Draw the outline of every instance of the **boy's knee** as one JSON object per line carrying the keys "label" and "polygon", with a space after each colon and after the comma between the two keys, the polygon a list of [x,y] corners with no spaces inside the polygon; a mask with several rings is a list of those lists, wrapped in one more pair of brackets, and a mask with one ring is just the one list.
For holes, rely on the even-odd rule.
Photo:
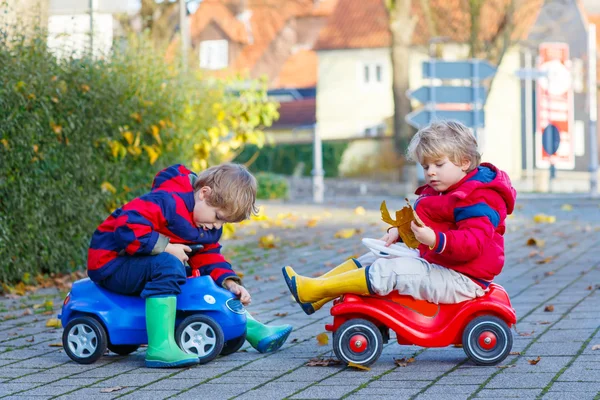
{"label": "boy's knee", "polygon": [[153,273],[154,277],[162,276],[176,279],[178,281],[185,281],[186,277],[186,273],[185,268],[182,262],[176,257],[171,254],[163,252],[155,256],[156,257],[153,264]]}

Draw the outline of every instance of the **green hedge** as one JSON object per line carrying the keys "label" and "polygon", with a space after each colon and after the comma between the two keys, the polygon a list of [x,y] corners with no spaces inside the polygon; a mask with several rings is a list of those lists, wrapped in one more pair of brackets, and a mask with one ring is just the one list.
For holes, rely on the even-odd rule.
{"label": "green hedge", "polygon": [[258,186],[257,191],[257,198],[262,199],[284,199],[288,198],[289,190],[289,186],[285,177],[283,176],[271,173],[259,172],[256,176]]}
{"label": "green hedge", "polygon": [[[0,33],[0,282],[9,283],[21,280],[27,274],[66,272],[85,268],[89,240],[95,228],[115,207],[148,190],[156,172],[172,163],[183,162],[202,166],[215,162],[211,143],[224,144],[217,135],[228,135],[228,119],[244,128],[244,139],[252,134],[252,127],[276,115],[276,106],[270,104],[261,110],[251,103],[265,105],[261,92],[243,93],[246,100],[231,96],[212,81],[203,81],[191,75],[183,78],[174,67],[166,65],[160,53],[142,43],[131,42],[126,49],[107,60],[84,58],[57,59],[47,50],[44,36],[34,40],[9,40]],[[239,113],[241,118],[231,117],[229,110]],[[260,116],[252,114],[256,109]]]}
{"label": "green hedge", "polygon": [[[312,144],[280,144],[272,146],[266,146],[260,149],[255,146],[246,146],[242,152],[236,157],[235,162],[242,163],[246,163],[255,157],[257,150],[259,154],[249,167],[255,173],[262,172],[267,172],[285,175],[292,175],[295,171],[296,166],[300,163],[304,163],[304,167],[301,172],[303,176],[310,176],[313,168],[313,148]],[[338,168],[343,153],[348,146],[348,142],[323,142],[323,164],[326,177],[338,177]]]}

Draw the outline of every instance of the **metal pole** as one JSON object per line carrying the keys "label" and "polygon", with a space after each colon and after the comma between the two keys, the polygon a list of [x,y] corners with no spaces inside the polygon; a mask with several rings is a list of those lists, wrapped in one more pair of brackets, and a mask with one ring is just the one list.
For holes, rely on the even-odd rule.
{"label": "metal pole", "polygon": [[188,67],[188,58],[189,40],[190,40],[188,27],[187,26],[187,17],[186,0],[179,0],[179,20],[181,39],[181,47],[182,56],[181,54],[182,70],[187,73]]}
{"label": "metal pole", "polygon": [[90,20],[90,53],[93,57],[94,51],[94,15],[94,0],[89,0]]}
{"label": "metal pole", "polygon": [[597,67],[596,24],[588,24],[588,85],[589,107],[589,139],[590,163],[589,167],[590,175],[590,194],[593,198],[598,196],[598,155],[597,130]]}
{"label": "metal pole", "polygon": [[322,145],[318,126],[316,123],[313,128],[313,168],[312,172],[313,178],[313,201],[316,203],[323,203],[324,199],[324,178],[323,180],[324,172],[323,168]]}
{"label": "metal pole", "polygon": [[436,55],[437,57],[435,46],[435,41],[430,41],[430,46],[429,50],[430,60],[429,69],[430,81],[429,79],[430,87],[430,107],[432,115],[431,119],[432,121],[436,119],[436,97],[434,80],[436,75],[436,70],[435,66],[436,60]]}
{"label": "metal pole", "polygon": [[[478,131],[480,126],[479,115],[478,113],[481,106],[477,91],[480,84],[479,63],[479,59],[473,59],[472,61],[473,75],[471,83],[473,92],[474,103],[473,112],[474,112],[473,116],[474,124],[473,131],[476,139],[478,139]],[[482,147],[482,143],[479,143],[480,148]]]}
{"label": "metal pole", "polygon": [[[533,156],[534,152],[533,133],[533,116],[532,81],[531,71],[525,77],[525,135],[526,167],[529,190],[533,192],[534,186],[534,175]],[[533,65],[533,58],[530,50],[526,48],[524,55],[525,70],[532,71]]]}

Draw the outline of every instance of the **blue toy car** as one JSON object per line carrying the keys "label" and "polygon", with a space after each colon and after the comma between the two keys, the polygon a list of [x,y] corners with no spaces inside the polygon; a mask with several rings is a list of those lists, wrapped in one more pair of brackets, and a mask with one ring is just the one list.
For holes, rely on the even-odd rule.
{"label": "blue toy car", "polygon": [[[140,297],[123,295],[108,291],[87,278],[76,282],[64,301],[60,318],[64,329],[62,340],[64,350],[71,359],[80,364],[90,364],[96,361],[108,350],[120,355],[126,355],[138,349],[139,345],[148,343],[145,320],[145,300]],[[177,296],[177,310],[175,339],[180,348],[189,353],[198,355],[200,364],[207,363],[219,355],[226,355],[236,352],[243,345],[246,338],[246,311],[238,298],[230,292],[217,286],[209,276],[188,278],[185,284],[181,286],[182,293]]]}

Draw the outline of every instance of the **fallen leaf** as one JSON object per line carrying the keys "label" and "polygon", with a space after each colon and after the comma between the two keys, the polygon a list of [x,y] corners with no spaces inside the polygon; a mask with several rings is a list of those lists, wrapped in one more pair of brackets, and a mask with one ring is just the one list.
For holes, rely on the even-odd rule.
{"label": "fallen leaf", "polygon": [[100,392],[103,393],[109,393],[117,391],[119,391],[125,388],[124,386],[115,386],[117,387],[105,388],[101,389]]}
{"label": "fallen leaf", "polygon": [[47,346],[52,347],[63,347],[62,343],[51,343]]}
{"label": "fallen leaf", "polygon": [[264,236],[259,239],[259,247],[261,247],[267,249],[275,248],[276,246],[276,242],[280,241],[273,234],[269,234],[269,235]]}
{"label": "fallen leaf", "polygon": [[506,365],[498,366],[496,367],[499,368],[503,369],[516,367],[516,365],[514,364],[510,365]]}
{"label": "fallen leaf", "polygon": [[545,245],[545,241],[540,239],[537,239],[532,237],[528,239],[526,243],[527,246],[533,246],[542,247]]}
{"label": "fallen leaf", "polygon": [[555,256],[550,256],[540,260],[536,261],[536,264],[546,264],[552,261],[554,257]]}
{"label": "fallen leaf", "polygon": [[544,308],[544,312],[553,312],[554,310],[554,306],[552,305],[548,305]]}
{"label": "fallen leaf", "polygon": [[542,214],[536,214],[533,218],[534,222],[539,223],[555,223],[556,221],[556,217],[554,216],[552,216],[541,213]]}
{"label": "fallen leaf", "polygon": [[541,359],[541,357],[539,356],[535,359],[531,360],[529,359],[527,360],[529,364],[534,365],[538,364]]}
{"label": "fallen leaf", "polygon": [[370,371],[372,369],[368,367],[358,364],[351,362],[349,362],[348,365],[348,367],[350,367],[366,371]]}
{"label": "fallen leaf", "polygon": [[551,276],[555,274],[555,271],[547,271],[543,274],[546,276]]}
{"label": "fallen leaf", "polygon": [[564,211],[571,211],[573,210],[573,206],[569,204],[564,204],[561,206],[561,210]]}
{"label": "fallen leaf", "polygon": [[22,315],[22,316],[31,315],[33,314],[33,312],[31,308],[26,308],[28,309],[25,309]]}
{"label": "fallen leaf", "polygon": [[342,229],[335,233],[334,237],[336,238],[347,239],[353,237],[357,232],[358,234],[358,230],[353,228],[348,228],[350,229]]}
{"label": "fallen leaf", "polygon": [[547,325],[552,323],[549,321],[541,321],[537,323],[541,325]]}
{"label": "fallen leaf", "polygon": [[324,332],[317,335],[316,338],[319,345],[319,346],[323,346],[328,344],[329,340],[328,334]]}
{"label": "fallen leaf", "polygon": [[595,344],[597,345],[593,345],[591,349],[594,351],[596,350],[600,350],[600,344]]}
{"label": "fallen leaf", "polygon": [[510,355],[521,355],[521,352],[515,351],[513,351],[508,354]]}
{"label": "fallen leaf", "polygon": [[356,215],[364,215],[366,214],[366,210],[361,206],[360,206],[356,208],[355,209],[354,211]]}
{"label": "fallen leaf", "polygon": [[313,218],[309,220],[306,225],[308,227],[315,227],[317,224],[319,220],[319,218]]}
{"label": "fallen leaf", "polygon": [[331,358],[324,359],[322,358],[312,358],[314,359],[310,359],[307,363],[306,366],[326,366],[339,365],[343,364],[339,360]]}
{"label": "fallen leaf", "polygon": [[463,348],[463,345],[461,344],[454,344],[453,347],[458,348]]}
{"label": "fallen leaf", "polygon": [[45,326],[48,327],[60,328],[61,326],[61,321],[58,319],[54,318],[50,318],[49,321],[48,319]]}
{"label": "fallen leaf", "polygon": [[34,335],[33,337],[32,335],[31,339],[26,339],[26,341],[31,343],[35,341]]}
{"label": "fallen leaf", "polygon": [[280,312],[273,314],[278,317],[284,317],[288,315],[288,313],[286,312]]}

